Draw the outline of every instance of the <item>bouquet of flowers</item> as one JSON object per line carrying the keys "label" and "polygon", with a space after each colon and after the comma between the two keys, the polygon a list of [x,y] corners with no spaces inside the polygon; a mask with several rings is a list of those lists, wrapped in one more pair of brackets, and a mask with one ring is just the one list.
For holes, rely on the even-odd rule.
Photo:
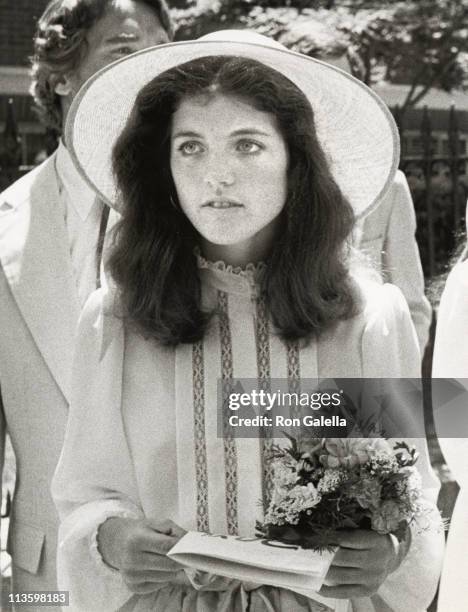
{"label": "bouquet of flowers", "polygon": [[295,439],[288,435],[290,444],[287,448],[273,447],[273,489],[270,503],[263,522],[256,525],[260,536],[321,551],[333,546],[337,530],[353,528],[371,529],[381,534],[394,534],[400,541],[404,539],[409,525],[424,513],[425,506],[421,497],[421,478],[415,466],[418,454],[404,442],[397,442],[393,448],[385,438],[351,438]]}

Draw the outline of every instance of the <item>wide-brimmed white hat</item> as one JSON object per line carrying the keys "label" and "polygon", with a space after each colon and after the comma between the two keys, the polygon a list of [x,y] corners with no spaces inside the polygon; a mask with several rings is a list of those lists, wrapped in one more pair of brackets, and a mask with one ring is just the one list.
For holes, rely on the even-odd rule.
{"label": "wide-brimmed white hat", "polygon": [[80,173],[101,198],[114,208],[119,208],[119,194],[113,174],[111,160],[114,144],[123,130],[134,105],[137,94],[146,84],[165,71],[192,60],[212,56],[233,56],[254,59],[284,75],[297,85],[309,100],[314,112],[317,136],[328,158],[331,171],[337,183],[350,202],[357,217],[369,212],[383,195],[393,179],[399,161],[399,141],[396,125],[386,105],[376,94],[361,82],[338,68],[304,55],[289,51],[278,43],[254,32],[225,30],[211,34],[195,41],[171,43],[146,49],[119,60],[102,69],[87,81],[76,96],[68,114],[65,131],[65,139],[69,150]]}

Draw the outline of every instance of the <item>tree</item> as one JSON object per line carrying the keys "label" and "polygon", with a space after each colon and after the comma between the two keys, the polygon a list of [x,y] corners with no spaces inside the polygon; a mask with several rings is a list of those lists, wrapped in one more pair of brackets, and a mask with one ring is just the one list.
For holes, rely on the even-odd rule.
{"label": "tree", "polygon": [[176,19],[181,26],[180,33],[183,38],[192,38],[217,29],[229,27],[247,27],[272,37],[294,50],[318,57],[346,53],[353,73],[371,87],[382,81],[408,84],[408,93],[401,110],[402,113],[422,100],[432,86],[448,90],[466,85],[468,62],[468,0],[411,0],[404,2],[396,0],[200,0],[193,8],[178,12]]}
{"label": "tree", "polygon": [[463,86],[466,78],[466,55],[468,51],[468,0],[418,0],[413,2],[395,3],[389,8],[365,8],[351,12],[337,27],[348,36],[350,44],[349,52],[355,59],[353,66],[355,74],[371,86],[380,80],[409,85],[408,93],[402,108],[402,112],[418,103],[427,93],[431,87],[436,87],[449,91],[454,88]]}

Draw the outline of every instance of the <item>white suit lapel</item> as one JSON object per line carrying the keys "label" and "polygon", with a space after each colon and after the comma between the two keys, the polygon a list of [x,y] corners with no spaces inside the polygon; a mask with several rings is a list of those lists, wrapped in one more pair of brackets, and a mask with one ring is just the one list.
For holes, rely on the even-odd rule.
{"label": "white suit lapel", "polygon": [[0,205],[0,259],[18,306],[45,361],[64,395],[68,400],[75,330],[80,310],[77,290],[72,270],[65,222],[58,203],[59,194],[53,157],[2,194]]}

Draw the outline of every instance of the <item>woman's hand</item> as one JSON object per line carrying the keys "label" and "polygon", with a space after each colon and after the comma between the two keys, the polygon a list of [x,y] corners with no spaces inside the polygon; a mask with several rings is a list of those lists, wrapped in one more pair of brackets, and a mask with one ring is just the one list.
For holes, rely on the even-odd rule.
{"label": "woman's hand", "polygon": [[118,517],[110,517],[100,527],[98,533],[98,544],[99,550],[105,562],[121,572],[122,577],[128,588],[133,592],[141,594],[152,592],[165,583],[189,584],[181,565],[166,556],[167,552],[173,547],[186,532],[170,520],[160,521],[152,519],[134,519]]}
{"label": "woman's hand", "polygon": [[347,599],[374,595],[390,573],[395,570],[399,562],[397,550],[389,535],[381,535],[374,531],[357,529],[355,530],[340,531],[336,544],[340,545],[327,574],[324,586],[320,589],[319,594],[330,598]]}

